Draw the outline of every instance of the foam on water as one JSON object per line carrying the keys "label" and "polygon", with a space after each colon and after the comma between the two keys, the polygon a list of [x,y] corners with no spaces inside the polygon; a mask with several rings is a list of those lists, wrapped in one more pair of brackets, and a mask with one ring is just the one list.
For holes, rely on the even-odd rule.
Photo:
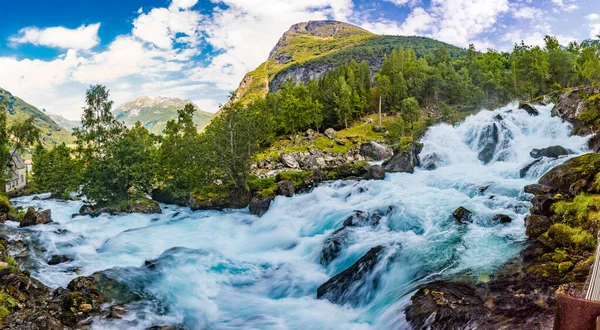
{"label": "foam on water", "polygon": [[[523,186],[534,182],[546,171],[567,159],[544,159],[531,167],[523,179],[519,171],[534,160],[528,155],[532,149],[560,145],[577,154],[585,151],[587,138],[569,136],[570,126],[550,116],[550,107],[542,107],[538,117],[530,116],[513,105],[494,111],[483,111],[470,117],[455,127],[443,124],[431,128],[422,140],[424,165],[413,174],[388,174],[383,181],[340,181],[324,184],[310,192],[289,198],[277,197],[268,212],[261,219],[248,214],[247,210],[222,212],[190,211],[184,208],[164,205],[162,215],[81,216],[71,217],[81,207],[81,202],[61,202],[23,197],[13,201],[17,205],[51,208],[55,223],[19,230],[35,237],[46,248],[31,273],[50,286],[63,286],[76,276],[72,269],[78,268],[84,276],[106,269],[146,299],[130,306],[130,312],[124,320],[94,322],[96,329],[144,328],[152,325],[181,324],[190,329],[366,329],[403,328],[405,324],[403,309],[417,286],[434,278],[467,272],[474,275],[489,273],[519,252],[525,239],[523,220],[529,208],[529,196],[523,193]],[[351,306],[340,306],[315,298],[318,286],[351,265],[371,248],[378,245],[387,246],[384,262],[379,263],[371,276],[378,276],[378,285],[356,293],[360,300]],[[386,212],[378,227],[352,227],[348,245],[326,268],[319,263],[323,242],[354,210]],[[474,224],[458,225],[450,216],[459,205],[474,211]],[[76,257],[72,262],[49,267],[44,261],[54,254],[66,254]],[[493,160],[486,166],[477,157],[490,141],[496,142]],[[492,216],[500,213],[510,215],[514,220],[508,224],[492,223]],[[143,266],[145,260],[157,259],[161,262],[154,270]]]}

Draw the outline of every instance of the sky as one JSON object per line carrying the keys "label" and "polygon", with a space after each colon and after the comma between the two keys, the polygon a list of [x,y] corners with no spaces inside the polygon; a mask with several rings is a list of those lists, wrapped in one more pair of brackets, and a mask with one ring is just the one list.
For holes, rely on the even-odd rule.
{"label": "sky", "polygon": [[105,84],[109,89],[116,106],[140,96],[173,97],[191,100],[204,110],[214,112],[238,86],[244,75],[266,60],[270,51],[284,32],[293,24],[310,20],[332,19],[352,23],[379,34],[427,36],[463,47],[473,44],[481,51],[488,49],[510,50],[516,41],[541,46],[545,35],[554,35],[564,44],[589,38],[600,33],[600,0],[185,0],[30,0],[26,1],[0,0],[0,86],[37,107],[70,119],[79,119],[84,105],[86,88],[92,84]]}

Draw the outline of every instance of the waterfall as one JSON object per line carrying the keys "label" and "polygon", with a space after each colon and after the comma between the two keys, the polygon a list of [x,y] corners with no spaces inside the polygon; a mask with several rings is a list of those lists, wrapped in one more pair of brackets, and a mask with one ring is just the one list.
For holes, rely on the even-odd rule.
{"label": "waterfall", "polygon": [[[259,219],[246,211],[196,211],[165,204],[161,215],[73,216],[82,204],[76,201],[34,200],[30,197],[16,198],[14,204],[52,209],[54,223],[28,229],[9,228],[12,235],[30,235],[46,248],[36,252],[36,262],[29,267],[33,275],[50,286],[64,286],[79,273],[86,275],[102,270],[142,297],[129,305],[127,316],[120,320],[97,320],[94,329],[142,329],[154,325],[182,325],[190,329],[407,329],[403,311],[418,285],[439,278],[448,278],[467,273],[475,277],[488,275],[520,251],[525,240],[524,217],[528,212],[530,195],[523,193],[523,187],[534,182],[549,169],[586,150],[586,137],[570,136],[570,125],[550,116],[551,106],[540,107],[540,116],[531,116],[511,105],[494,111],[482,111],[453,126],[441,124],[430,128],[423,138],[422,165],[412,174],[403,173],[389,174],[382,181],[339,181],[324,183],[310,192],[292,197],[277,197],[266,214]],[[383,246],[380,260],[338,305],[316,297],[317,287],[352,265],[375,246]],[[532,159],[529,151],[561,144],[573,154],[557,159]],[[472,224],[459,224],[451,216],[459,205],[473,211]],[[51,266],[45,262],[54,254],[71,255],[74,261]],[[491,220],[497,214],[509,215],[513,222],[502,224]],[[356,226],[343,226],[344,221],[353,215],[362,217]],[[323,260],[323,249],[328,246],[336,249]],[[329,244],[335,234],[336,244]]]}

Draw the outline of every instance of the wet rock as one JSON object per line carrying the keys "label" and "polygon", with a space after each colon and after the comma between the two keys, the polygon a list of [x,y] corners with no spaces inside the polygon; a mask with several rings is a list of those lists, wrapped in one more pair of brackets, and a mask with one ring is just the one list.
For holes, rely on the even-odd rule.
{"label": "wet rock", "polygon": [[374,165],[369,168],[369,172],[366,177],[366,179],[375,180],[383,180],[385,177],[385,171],[382,165]]}
{"label": "wet rock", "polygon": [[554,198],[547,195],[541,195],[537,196],[534,196],[531,200],[532,205],[531,212],[533,214],[544,215],[542,216],[551,217],[554,213],[551,208],[556,201]]}
{"label": "wet rock", "polygon": [[377,287],[378,281],[375,279],[369,279],[367,278],[375,268],[384,250],[382,246],[378,246],[371,249],[353,265],[336,275],[320,286],[317,290],[317,299],[326,299],[337,304],[343,304],[348,303],[352,305],[356,305],[366,302],[374,293]]}
{"label": "wet rock", "polygon": [[142,297],[125,284],[120,281],[118,271],[110,270],[104,270],[106,271],[97,272],[91,275],[95,282],[97,290],[103,293],[106,300],[117,305],[128,304],[142,299]]}
{"label": "wet rock", "polygon": [[530,156],[533,158],[543,158],[541,157],[556,158],[568,155],[569,151],[563,147],[558,145],[549,147],[545,148],[539,149],[534,149],[530,152]]}
{"label": "wet rock", "polygon": [[370,158],[376,161],[384,160],[392,156],[392,152],[391,148],[373,141],[361,144],[360,149],[360,153],[363,157]]}
{"label": "wet rock", "polygon": [[68,262],[73,261],[73,258],[69,256],[65,255],[54,255],[47,261],[48,265],[55,265]]}
{"label": "wet rock", "polygon": [[452,215],[455,220],[459,223],[462,224],[471,223],[472,221],[472,212],[464,207],[460,206],[454,211]]}
{"label": "wet rock", "polygon": [[371,215],[367,212],[356,210],[352,215],[345,219],[343,223],[343,227],[360,227],[367,226],[376,227],[379,223],[383,215],[378,211],[377,211]]}
{"label": "wet rock", "polygon": [[591,151],[596,152],[600,152],[600,134],[596,133],[593,137],[588,140],[588,147]]}
{"label": "wet rock", "polygon": [[535,165],[541,161],[541,159],[537,159],[535,160],[521,169],[519,173],[520,177],[520,178],[524,178],[527,174],[530,169]]}
{"label": "wet rock", "polygon": [[340,254],[347,242],[349,238],[350,232],[344,228],[340,228],[332,233],[330,236],[325,239],[321,253],[320,258],[320,264],[326,266],[332,261]]}
{"label": "wet rock", "polygon": [[182,206],[189,206],[191,196],[188,194],[184,196],[176,196],[171,192],[165,189],[156,188],[151,193],[152,200],[160,203],[171,204]]}
{"label": "wet rock", "polygon": [[525,102],[521,102],[518,107],[520,109],[524,110],[530,115],[535,116],[539,115],[539,111],[533,106],[530,104]]}
{"label": "wet rock", "polygon": [[25,227],[37,225],[41,224],[45,224],[53,222],[51,218],[51,210],[45,210],[41,212],[36,211],[33,207],[29,207],[26,214],[21,221],[19,227]]}
{"label": "wet rock", "polygon": [[524,187],[524,191],[531,194],[538,195],[555,193],[556,191],[555,189],[550,186],[539,184],[532,184]]}
{"label": "wet rock", "polygon": [[570,188],[572,184],[580,180],[584,180],[589,183],[593,178],[596,173],[600,172],[600,154],[594,153],[590,153],[570,159],[561,165],[554,168],[547,173],[539,180],[539,184],[549,186],[564,194],[568,194]]}
{"label": "wet rock", "polygon": [[496,147],[496,143],[492,142],[488,142],[480,152],[478,155],[478,159],[485,164],[486,164],[490,163],[493,159]]}
{"label": "wet rock", "polygon": [[251,199],[251,195],[250,192],[238,191],[228,191],[223,194],[195,196],[192,196],[190,206],[191,210],[221,210],[230,208],[233,209],[241,209],[247,207]]}
{"label": "wet rock", "polygon": [[291,197],[294,195],[295,191],[295,187],[294,183],[290,180],[284,180],[277,183],[277,193],[278,195],[282,195],[287,197]]}
{"label": "wet rock", "polygon": [[249,206],[249,209],[250,213],[258,216],[262,216],[263,214],[267,212],[273,200],[273,197],[264,197],[256,196],[251,199]]}
{"label": "wet rock", "polygon": [[324,135],[328,138],[334,140],[337,134],[337,133],[333,128],[329,128],[324,131]]}
{"label": "wet rock", "polygon": [[437,168],[438,164],[438,155],[435,153],[430,153],[432,154],[427,154],[421,161],[421,167],[426,170],[434,170]]}
{"label": "wet rock", "polygon": [[280,156],[282,164],[287,167],[295,169],[300,168],[300,166],[297,160],[290,154],[283,154]]}
{"label": "wet rock", "polygon": [[420,165],[419,154],[424,146],[420,143],[414,142],[410,142],[405,145],[396,149],[393,156],[389,159],[384,162],[383,166],[386,172],[401,172],[412,173],[414,172],[414,168]]}
{"label": "wet rock", "polygon": [[509,216],[505,214],[496,214],[492,219],[492,221],[497,222],[504,223],[508,223],[512,222],[512,218]]}
{"label": "wet rock", "polygon": [[126,211],[128,213],[156,214],[161,214],[162,210],[157,202],[149,199],[136,199],[128,203],[128,207]]}
{"label": "wet rock", "polygon": [[494,119],[498,121],[502,121],[503,119],[503,118],[500,114],[496,114],[498,115],[494,116]]}

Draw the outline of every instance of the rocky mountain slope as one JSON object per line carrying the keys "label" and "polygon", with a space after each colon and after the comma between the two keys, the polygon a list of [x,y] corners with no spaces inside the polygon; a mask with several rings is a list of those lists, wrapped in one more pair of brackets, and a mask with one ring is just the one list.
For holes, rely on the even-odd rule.
{"label": "rocky mountain slope", "polygon": [[60,126],[47,115],[34,106],[26,102],[20,98],[13,95],[7,90],[0,88],[0,102],[6,101],[8,106],[9,118],[9,122],[17,118],[22,117],[26,118],[30,116],[35,116],[34,123],[41,131],[41,137],[42,143],[46,146],[52,146],[64,142],[68,144],[72,143],[74,140],[70,132]]}
{"label": "rocky mountain slope", "polygon": [[[178,115],[176,110],[183,109],[185,105],[192,101],[175,98],[159,97],[154,97],[143,96],[123,104],[114,109],[113,112],[116,119],[122,121],[128,126],[132,126],[139,121],[151,132],[157,134],[161,134],[165,127],[167,122],[172,119],[177,119]],[[199,127],[204,126],[214,114],[202,111],[195,105],[197,110],[194,116],[194,122]]]}
{"label": "rocky mountain slope", "polygon": [[348,23],[333,21],[310,21],[293,25],[280,39],[271,52],[268,59],[256,69],[245,76],[235,94],[237,99],[248,102],[264,96],[271,90],[276,90],[278,85],[290,78],[297,82],[306,82],[311,79],[317,78],[339,66],[354,60],[358,62],[367,61],[373,70],[378,70],[385,55],[390,53],[394,48],[407,47],[413,48],[418,56],[424,56],[443,45],[449,49],[452,56],[457,56],[464,53],[463,49],[430,38],[402,36],[384,36],[375,34]]}
{"label": "rocky mountain slope", "polygon": [[61,115],[56,114],[46,113],[54,122],[68,131],[72,132],[74,128],[79,127],[82,123],[78,120],[70,120],[66,118]]}

